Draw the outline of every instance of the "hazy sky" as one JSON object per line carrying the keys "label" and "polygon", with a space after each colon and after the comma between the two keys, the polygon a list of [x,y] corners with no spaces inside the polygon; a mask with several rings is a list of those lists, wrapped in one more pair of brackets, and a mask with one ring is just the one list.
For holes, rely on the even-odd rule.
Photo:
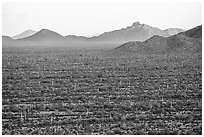
{"label": "hazy sky", "polygon": [[162,29],[170,28],[174,27],[186,29],[189,29],[201,24],[202,24],[202,4],[197,2],[198,3],[190,3],[172,2],[174,3],[167,2],[163,3],[159,2],[155,3],[148,3],[118,2],[120,3],[114,2],[108,3],[107,1],[102,3],[103,2],[94,3],[93,1],[89,2],[79,3],[75,2],[65,3],[29,3],[16,3],[12,2],[8,3],[2,2],[2,34],[4,35],[13,36],[22,32],[28,29],[39,31],[43,28],[46,28],[57,32],[63,35],[83,35],[85,36],[104,32],[131,26],[134,22],[138,21],[145,24]]}

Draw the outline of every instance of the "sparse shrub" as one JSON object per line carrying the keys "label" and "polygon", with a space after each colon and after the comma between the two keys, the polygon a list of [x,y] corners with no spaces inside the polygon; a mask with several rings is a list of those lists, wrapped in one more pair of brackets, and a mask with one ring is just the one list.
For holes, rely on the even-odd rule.
{"label": "sparse shrub", "polygon": [[147,135],[148,133],[143,130],[140,130],[135,133],[137,135]]}

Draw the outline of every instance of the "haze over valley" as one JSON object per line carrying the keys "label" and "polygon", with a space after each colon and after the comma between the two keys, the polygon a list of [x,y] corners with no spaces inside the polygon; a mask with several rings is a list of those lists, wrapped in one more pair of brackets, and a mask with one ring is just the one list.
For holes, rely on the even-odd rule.
{"label": "haze over valley", "polygon": [[116,45],[122,44],[129,41],[143,41],[155,35],[166,37],[185,31],[183,29],[177,28],[171,28],[163,30],[161,30],[161,29],[144,24],[140,24],[139,22],[135,22],[130,26],[117,30],[115,30],[103,33],[97,36],[88,37],[82,36],[69,35],[63,36],[56,32],[47,29],[43,29],[37,32],[32,30],[27,30],[15,36],[9,38],[9,36],[5,37],[3,35],[3,46],[5,45],[9,46],[21,44],[22,44],[23,46],[25,41],[27,45],[37,42],[38,44],[41,43],[44,45],[47,45],[44,43],[59,43],[57,44],[63,43],[63,46],[66,46],[66,43],[80,43],[90,43],[95,44],[101,43],[118,44]]}

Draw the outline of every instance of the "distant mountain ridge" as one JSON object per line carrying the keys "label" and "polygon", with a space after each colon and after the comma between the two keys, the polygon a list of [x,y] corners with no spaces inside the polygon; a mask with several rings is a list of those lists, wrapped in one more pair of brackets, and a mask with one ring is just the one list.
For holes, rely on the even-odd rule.
{"label": "distant mountain ridge", "polygon": [[[133,26],[128,26],[128,27],[117,30],[106,32],[97,36],[90,37],[80,36],[71,35],[63,36],[53,31],[47,29],[43,29],[38,32],[37,32],[32,35],[18,39],[19,40],[23,41],[42,42],[66,42],[64,41],[71,42],[99,42],[118,43],[124,43],[130,41],[143,41],[155,35],[157,35],[167,37],[184,31],[184,30],[176,28],[172,28],[164,30],[144,24],[140,24],[139,22],[136,22],[131,25]],[[16,35],[15,39],[17,37]]]}
{"label": "distant mountain ridge", "polygon": [[105,41],[116,42],[121,41],[119,42],[137,41],[143,41],[155,35],[157,35],[166,37],[185,31],[182,29],[174,28],[163,30],[160,29],[155,27],[152,27],[148,25],[144,24],[140,24],[139,22],[136,22],[131,25],[133,26],[129,26],[125,28],[119,29],[121,30],[116,30],[108,32],[106,32],[98,36],[93,37],[89,38],[89,40],[94,41]]}
{"label": "distant mountain ridge", "polygon": [[174,35],[181,32],[184,32],[184,30],[179,28],[171,28],[163,30],[164,31],[167,33],[168,33],[169,36]]}
{"label": "distant mountain ridge", "polygon": [[156,35],[148,39],[143,42],[136,41],[132,41],[125,43],[118,47],[113,50],[113,52],[122,53],[126,53],[131,52],[135,53],[150,54],[166,53],[177,52],[185,52],[190,53],[201,52],[202,50],[202,26],[199,26],[192,29],[177,34],[172,36],[166,37]]}
{"label": "distant mountain ridge", "polygon": [[33,35],[30,36],[25,38],[19,39],[17,40],[25,41],[40,42],[57,42],[66,41],[66,38],[63,36],[53,31],[51,31],[47,29],[43,29]]}
{"label": "distant mountain ridge", "polygon": [[12,37],[14,39],[19,39],[27,37],[32,35],[36,33],[36,31],[32,30],[27,30],[19,34]]}

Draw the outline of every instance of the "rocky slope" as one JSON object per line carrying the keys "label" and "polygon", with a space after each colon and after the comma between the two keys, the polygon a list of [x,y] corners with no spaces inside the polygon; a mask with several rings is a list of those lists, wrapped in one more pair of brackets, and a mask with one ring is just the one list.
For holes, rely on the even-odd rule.
{"label": "rocky slope", "polygon": [[114,51],[119,52],[128,52],[143,53],[141,54],[148,53],[154,54],[161,53],[182,52],[189,52],[187,53],[193,52],[197,52],[201,51],[202,47],[202,42],[201,38],[202,34],[202,26],[198,26],[185,32],[174,35],[173,36],[165,37],[160,36],[156,35],[148,39],[143,42],[135,41],[128,42],[114,49]]}

